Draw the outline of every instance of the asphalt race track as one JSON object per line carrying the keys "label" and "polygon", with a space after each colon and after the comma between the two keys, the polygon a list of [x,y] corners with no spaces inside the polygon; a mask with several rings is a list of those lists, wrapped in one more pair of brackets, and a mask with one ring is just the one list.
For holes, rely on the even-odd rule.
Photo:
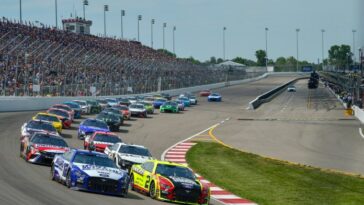
{"label": "asphalt race track", "polygon": [[[154,157],[159,158],[165,149],[179,141],[195,134],[226,118],[231,118],[228,122],[216,129],[215,135],[224,141],[258,153],[285,158],[293,156],[287,160],[300,160],[304,159],[309,163],[335,168],[332,164],[335,157],[338,168],[350,168],[364,172],[364,160],[360,158],[364,151],[358,149],[364,145],[364,139],[360,138],[358,131],[359,123],[354,120],[331,120],[337,117],[344,118],[342,110],[339,105],[335,108],[336,100],[328,98],[324,105],[319,100],[329,94],[321,88],[313,93],[309,93],[304,82],[299,82],[299,88],[296,93],[284,93],[270,103],[262,106],[258,111],[246,110],[249,101],[253,100],[256,96],[294,78],[293,76],[272,76],[262,80],[247,84],[229,87],[217,91],[223,95],[223,103],[208,103],[205,98],[199,98],[199,104],[179,114],[155,114],[146,119],[134,119],[126,122],[119,134],[125,142],[145,145],[150,149]],[[138,193],[130,192],[127,198],[123,198],[70,190],[64,186],[49,179],[49,167],[29,164],[19,157],[19,148],[20,128],[23,123],[31,118],[36,112],[14,112],[12,113],[0,113],[0,164],[0,194],[1,204],[73,204],[131,204],[135,205],[148,204],[166,204],[162,202],[156,201]],[[300,122],[274,121],[270,122],[239,120],[245,118],[268,118],[292,117],[301,113],[306,113],[307,109],[312,113],[319,113],[320,118],[328,117],[330,120],[314,123],[307,121]],[[72,129],[63,131],[63,135],[71,147],[82,148],[82,141],[78,140],[76,136],[78,123],[74,123]],[[310,99],[310,109],[307,108],[307,95]],[[283,128],[291,131],[278,133]],[[210,204],[219,204],[213,200]],[[347,167],[351,162],[354,167]],[[324,163],[331,158],[331,162]],[[311,135],[306,137],[307,132]],[[329,149],[330,145],[335,146]],[[273,137],[269,133],[274,133]]]}

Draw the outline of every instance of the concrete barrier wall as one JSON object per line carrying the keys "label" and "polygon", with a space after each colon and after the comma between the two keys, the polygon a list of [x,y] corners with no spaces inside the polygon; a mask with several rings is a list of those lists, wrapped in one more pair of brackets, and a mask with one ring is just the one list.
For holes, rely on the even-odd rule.
{"label": "concrete barrier wall", "polygon": [[360,108],[357,106],[352,106],[352,108],[354,112],[355,117],[362,123],[364,123],[364,110]]}
{"label": "concrete barrier wall", "polygon": [[[0,112],[28,111],[41,110],[47,109],[54,104],[61,103],[67,101],[78,99],[95,99],[95,97],[35,97],[15,97],[8,96],[4,97],[0,97]],[[254,78],[234,81],[224,82],[213,84],[204,85],[192,87],[170,90],[166,90],[162,92],[168,93],[171,95],[178,95],[184,92],[195,92],[206,89],[215,89],[225,87],[231,85],[236,85],[250,82],[262,79],[270,75],[275,75],[266,73],[256,78]],[[120,96],[99,96],[96,98],[115,97],[122,97]],[[155,94],[156,92],[151,93],[146,94]]]}

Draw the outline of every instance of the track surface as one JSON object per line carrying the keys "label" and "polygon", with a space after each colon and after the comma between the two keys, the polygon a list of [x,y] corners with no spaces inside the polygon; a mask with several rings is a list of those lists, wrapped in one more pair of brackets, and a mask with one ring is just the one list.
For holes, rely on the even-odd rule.
{"label": "track surface", "polygon": [[[0,149],[0,194],[1,204],[70,204],[74,205],[79,204],[131,204],[135,205],[144,204],[165,204],[165,203],[153,200],[143,195],[133,192],[129,192],[128,198],[122,198],[69,190],[63,185],[53,182],[49,178],[49,167],[29,164],[19,157],[19,148],[20,128],[22,124],[31,118],[36,112],[18,112],[16,113],[0,113]],[[131,121],[126,121],[126,125],[121,128],[123,129],[119,134],[123,140],[129,143],[141,144],[147,146],[155,157],[159,158],[163,151],[173,144],[194,134],[228,117],[236,119],[249,112],[245,110],[249,101],[253,100],[256,96],[292,79],[294,77],[270,77],[266,79],[248,84],[221,89],[224,103],[207,103],[205,99],[200,99],[200,104],[180,114],[156,114],[147,119],[138,119]],[[82,148],[82,141],[76,139],[76,134],[78,124],[73,124],[74,128],[70,130],[64,130],[63,134],[70,146]],[[211,204],[219,204],[212,200]]]}

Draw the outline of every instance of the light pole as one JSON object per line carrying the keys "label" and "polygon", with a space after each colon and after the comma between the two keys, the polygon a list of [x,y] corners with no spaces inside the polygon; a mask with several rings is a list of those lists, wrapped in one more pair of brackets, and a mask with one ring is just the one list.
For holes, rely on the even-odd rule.
{"label": "light pole", "polygon": [[83,18],[85,21],[85,7],[89,5],[88,2],[88,0],[84,0],[83,3]]}
{"label": "light pole", "polygon": [[225,55],[225,32],[227,28],[225,27],[223,27],[223,57],[224,61],[226,56]]}
{"label": "light pole", "polygon": [[173,52],[175,55],[175,36],[176,26],[174,26],[173,29]]}
{"label": "light pole", "polygon": [[58,7],[57,2],[58,4],[57,0],[55,0],[55,18],[56,28],[58,28]]}
{"label": "light pole", "polygon": [[138,15],[137,22],[137,38],[139,42],[140,40],[140,36],[139,23],[142,19],[142,15]]}
{"label": "light pole", "polygon": [[19,0],[19,6],[20,18],[20,22],[22,25],[22,0]]}
{"label": "light pole", "polygon": [[163,50],[165,50],[165,29],[167,25],[167,23],[163,23]]}
{"label": "light pole", "polygon": [[300,71],[299,70],[298,68],[299,62],[299,34],[300,30],[298,27],[296,30],[296,47],[297,49],[296,58],[297,56],[296,61],[296,72]]}
{"label": "light pole", "polygon": [[324,37],[325,29],[321,29],[321,31],[322,37],[321,35],[322,39],[322,68],[324,65]]}
{"label": "light pole", "polygon": [[123,18],[125,15],[125,10],[121,10],[121,38],[123,39],[124,38],[123,35]]}
{"label": "light pole", "polygon": [[265,44],[266,48],[266,62],[265,60],[266,66],[266,70],[268,66],[268,34],[269,28],[266,27],[265,30],[265,42],[266,46]]}
{"label": "light pole", "polygon": [[151,48],[153,48],[153,26],[155,23],[155,19],[152,19],[151,22]]}
{"label": "light pole", "polygon": [[104,5],[104,37],[106,37],[106,12],[109,11],[108,5]]}
{"label": "light pole", "polygon": [[356,60],[356,56],[355,51],[356,51],[355,48],[356,50],[355,45],[355,38],[356,30],[354,29],[352,30],[353,36],[353,47],[352,52],[354,55],[353,63],[355,64]]}

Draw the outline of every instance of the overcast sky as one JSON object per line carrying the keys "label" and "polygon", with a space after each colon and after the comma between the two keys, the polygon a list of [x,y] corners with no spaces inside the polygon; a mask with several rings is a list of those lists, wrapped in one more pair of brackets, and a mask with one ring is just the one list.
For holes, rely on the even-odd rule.
{"label": "overcast sky", "polygon": [[[201,60],[208,60],[211,56],[222,57],[223,53],[222,49],[223,27],[227,27],[226,34],[226,58],[233,58],[237,56],[256,60],[254,54],[257,49],[265,49],[265,27],[269,27],[268,40],[268,51],[269,57],[275,59],[281,56],[296,56],[296,28],[300,28],[299,39],[299,59],[315,62],[321,57],[321,29],[325,29],[325,51],[333,44],[347,44],[352,45],[353,41],[352,29],[356,29],[356,50],[364,44],[363,27],[364,11],[364,0],[89,0],[89,5],[86,9],[86,18],[94,21],[91,30],[92,34],[103,33],[103,5],[108,3],[109,7],[107,14],[107,34],[113,36],[120,36],[120,10],[125,8],[126,12],[124,19],[124,37],[132,39],[137,37],[137,17],[140,13],[144,17],[140,23],[140,39],[144,45],[150,45],[150,39],[151,29],[150,22],[153,17],[156,21],[154,28],[154,47],[162,48],[162,26],[163,22],[167,23],[165,39],[167,49],[172,51],[172,28],[176,25],[176,54],[182,58],[192,56]],[[55,25],[54,0],[23,0],[23,20],[39,21],[49,25]],[[62,18],[68,18],[75,10],[78,16],[82,16],[82,0],[58,0],[59,26]],[[19,0],[1,0],[0,15],[14,19],[19,19]]]}

